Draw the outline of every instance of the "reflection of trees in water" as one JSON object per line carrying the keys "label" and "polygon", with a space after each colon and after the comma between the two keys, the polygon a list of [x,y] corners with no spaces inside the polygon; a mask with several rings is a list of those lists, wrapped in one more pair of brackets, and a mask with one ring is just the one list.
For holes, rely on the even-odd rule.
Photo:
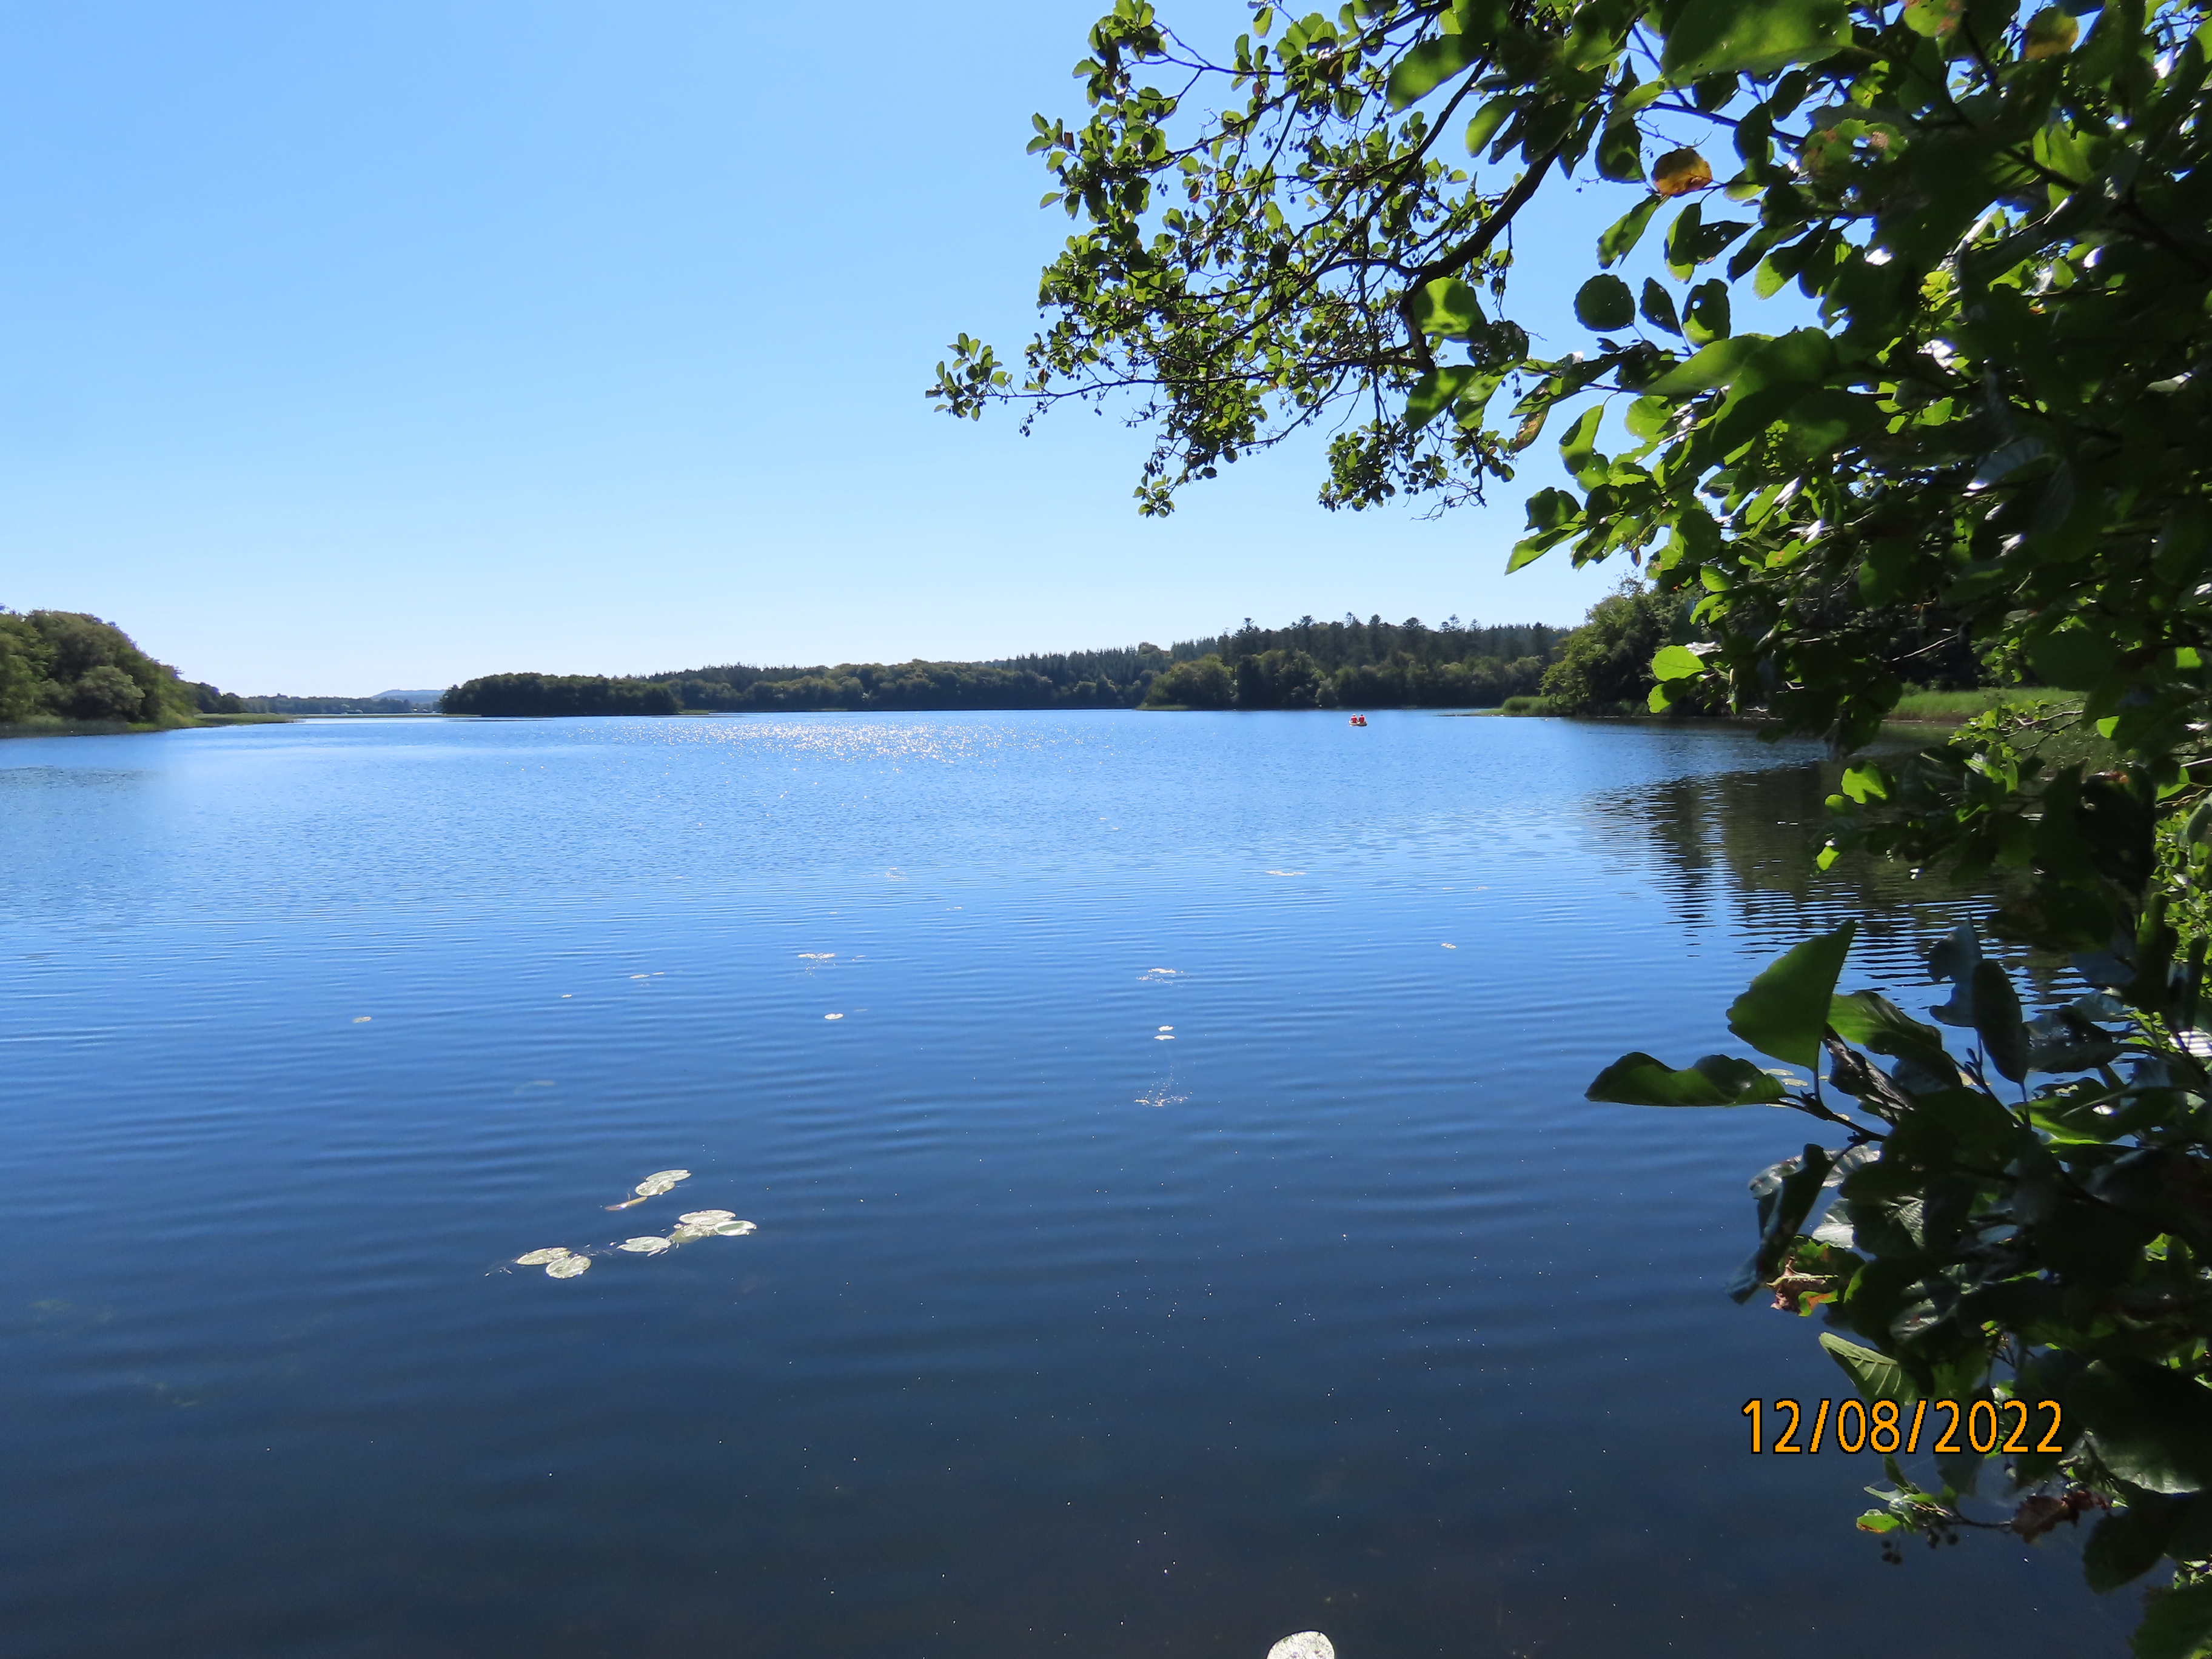
{"label": "reflection of trees in water", "polygon": [[[1681,778],[1601,796],[1595,804],[1601,818],[1658,851],[1660,889],[1678,923],[1692,934],[1730,926],[1774,951],[1855,918],[1861,926],[1851,968],[1861,980],[1906,990],[1929,985],[1924,958],[1938,937],[1967,920],[1985,929],[1988,914],[2010,890],[2001,873],[1977,884],[1961,885],[1893,861],[1853,854],[1823,872],[1814,862],[1827,826],[1826,798],[1838,788],[1841,763],[1820,762]],[[2057,1000],[2080,992],[2060,986],[2064,959],[1994,946],[1990,952],[2027,974],[2037,1000]]]}

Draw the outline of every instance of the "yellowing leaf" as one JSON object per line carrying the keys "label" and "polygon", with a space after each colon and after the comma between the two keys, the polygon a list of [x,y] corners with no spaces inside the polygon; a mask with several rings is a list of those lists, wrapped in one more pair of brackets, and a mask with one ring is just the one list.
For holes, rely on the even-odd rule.
{"label": "yellowing leaf", "polygon": [[1713,185],[1713,175],[1710,165],[1696,149],[1687,148],[1674,149],[1660,157],[1652,168],[1650,184],[1655,193],[1661,198],[1673,198],[1709,188]]}
{"label": "yellowing leaf", "polygon": [[2075,18],[2059,7],[2048,5],[2037,12],[2026,25],[2024,58],[2033,60],[2064,57],[2070,52],[2079,35],[2079,26]]}
{"label": "yellowing leaf", "polygon": [[1911,30],[1924,37],[1938,39],[1947,38],[1954,32],[1965,13],[1965,0],[1910,0],[1903,13],[1903,21]]}

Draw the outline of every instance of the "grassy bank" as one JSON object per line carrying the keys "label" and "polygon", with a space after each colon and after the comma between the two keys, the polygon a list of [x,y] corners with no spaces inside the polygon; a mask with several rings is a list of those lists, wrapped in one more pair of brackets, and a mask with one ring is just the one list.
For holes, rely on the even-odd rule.
{"label": "grassy bank", "polygon": [[2032,711],[2079,702],[2079,695],[2058,690],[2017,688],[1984,688],[1957,691],[1912,691],[1903,696],[1889,718],[1896,723],[1956,726],[1996,708],[2006,707]]}
{"label": "grassy bank", "polygon": [[212,726],[291,723],[293,716],[256,714],[201,714],[183,724],[158,724],[79,720],[48,715],[34,716],[24,721],[0,722],[0,739],[39,737],[141,734]]}
{"label": "grassy bank", "polygon": [[[2063,691],[2023,688],[1984,688],[1958,691],[1913,691],[1902,696],[1889,718],[1893,724],[1955,726],[1998,707],[2006,707],[2027,710],[2043,710],[2078,703],[2078,695]],[[1553,700],[1544,696],[1517,696],[1506,700],[1499,712],[1508,715],[1548,715],[1555,713]],[[1641,711],[1622,708],[1619,714],[1642,719]]]}

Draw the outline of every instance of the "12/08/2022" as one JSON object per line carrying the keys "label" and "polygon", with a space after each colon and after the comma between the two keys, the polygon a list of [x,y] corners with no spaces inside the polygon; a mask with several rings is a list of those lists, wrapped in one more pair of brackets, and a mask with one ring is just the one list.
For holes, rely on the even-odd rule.
{"label": "12/08/2022", "polygon": [[[1923,1400],[1915,1402],[1908,1424],[1898,1401],[1884,1400],[1869,1405],[1856,1399],[1817,1401],[1808,1444],[1798,1443],[1806,1413],[1795,1400],[1765,1401],[1754,1398],[1747,1401],[1740,1413],[1751,1419],[1751,1453],[1819,1453],[1827,1443],[1845,1452],[1915,1453],[1920,1449],[1924,1430],[1936,1432],[1927,1449],[1935,1453],[2059,1452],[2063,1412],[2057,1401]],[[1786,1413],[1788,1424],[1770,1438],[1767,1433],[1769,1413],[1778,1428]],[[2030,1426],[2035,1419],[2048,1419],[2039,1436]]]}

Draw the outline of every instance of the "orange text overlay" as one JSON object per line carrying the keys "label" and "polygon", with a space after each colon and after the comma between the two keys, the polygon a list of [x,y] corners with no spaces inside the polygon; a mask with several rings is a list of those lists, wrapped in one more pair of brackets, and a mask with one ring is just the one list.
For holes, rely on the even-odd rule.
{"label": "orange text overlay", "polygon": [[1753,1397],[1741,1410],[1750,1424],[1750,1450],[1754,1454],[1818,1453],[1830,1447],[1846,1452],[2021,1453],[2061,1451],[2061,1407],[2054,1401],[1936,1399],[1902,1403],[1893,1401],[1761,1401]]}

